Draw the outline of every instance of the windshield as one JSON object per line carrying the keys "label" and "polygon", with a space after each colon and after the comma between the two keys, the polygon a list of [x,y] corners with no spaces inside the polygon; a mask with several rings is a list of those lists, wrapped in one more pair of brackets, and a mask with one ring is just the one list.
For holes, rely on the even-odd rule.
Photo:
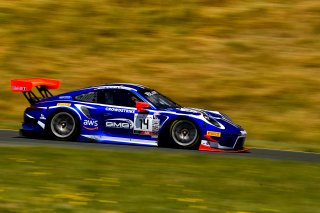
{"label": "windshield", "polygon": [[156,91],[148,89],[144,89],[140,91],[139,92],[139,93],[156,107],[159,109],[176,108],[181,108],[181,106],[163,95],[162,95]]}

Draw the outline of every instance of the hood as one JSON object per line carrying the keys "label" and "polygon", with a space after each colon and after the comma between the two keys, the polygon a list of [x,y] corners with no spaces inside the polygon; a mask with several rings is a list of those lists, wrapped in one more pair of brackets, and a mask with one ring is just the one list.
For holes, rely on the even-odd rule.
{"label": "hood", "polygon": [[201,109],[195,108],[189,108],[186,107],[182,108],[177,108],[173,110],[170,109],[170,111],[172,111],[176,112],[180,114],[191,115],[199,115],[203,114],[209,116],[213,118],[218,122],[228,129],[228,131],[231,131],[237,133],[241,130],[243,130],[242,127],[235,123],[225,114],[218,111],[214,111]]}
{"label": "hood", "polygon": [[172,111],[182,114],[191,115],[189,114],[194,115],[199,115],[205,113],[212,116],[213,117],[217,118],[221,118],[222,116],[223,115],[219,112],[217,111],[203,110],[205,109],[194,108],[182,107],[184,108],[180,108],[170,109],[170,111]]}

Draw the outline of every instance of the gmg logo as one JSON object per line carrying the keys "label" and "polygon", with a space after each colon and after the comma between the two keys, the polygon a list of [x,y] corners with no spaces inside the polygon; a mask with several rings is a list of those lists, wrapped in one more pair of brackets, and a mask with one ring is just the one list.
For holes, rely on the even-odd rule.
{"label": "gmg logo", "polygon": [[131,120],[127,119],[118,118],[116,119],[112,119],[106,120],[106,127],[109,128],[117,128],[128,129],[132,129],[133,127],[133,122]]}

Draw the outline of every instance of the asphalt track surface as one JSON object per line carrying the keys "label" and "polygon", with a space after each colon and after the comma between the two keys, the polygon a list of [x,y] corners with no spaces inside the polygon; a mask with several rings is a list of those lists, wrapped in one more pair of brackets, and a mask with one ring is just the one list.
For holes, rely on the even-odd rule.
{"label": "asphalt track surface", "polygon": [[50,146],[54,147],[87,148],[95,149],[118,150],[122,150],[140,152],[148,152],[156,150],[162,152],[166,152],[173,153],[177,152],[182,153],[190,153],[202,155],[202,154],[216,156],[244,157],[255,158],[259,158],[277,160],[290,160],[310,162],[320,162],[320,153],[302,152],[276,150],[264,149],[252,148],[249,152],[245,153],[223,153],[209,152],[194,150],[186,150],[166,148],[152,147],[139,146],[129,145],[122,145],[101,143],[83,142],[71,142],[50,140],[40,139],[32,139],[19,136],[18,131],[10,130],[0,130],[0,146],[18,146],[33,147]]}

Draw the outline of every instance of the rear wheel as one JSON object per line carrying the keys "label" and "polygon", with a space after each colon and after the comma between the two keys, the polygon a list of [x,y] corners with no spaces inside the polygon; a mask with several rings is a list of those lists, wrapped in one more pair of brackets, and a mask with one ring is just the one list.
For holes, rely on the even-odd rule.
{"label": "rear wheel", "polygon": [[200,139],[199,136],[199,132],[195,124],[192,122],[188,120],[177,120],[172,123],[170,130],[170,135],[172,140],[175,144],[177,146],[181,148],[188,148],[193,149],[198,148]]}
{"label": "rear wheel", "polygon": [[55,139],[62,140],[70,140],[74,139],[77,134],[78,130],[78,122],[76,118],[69,112],[65,111],[61,111],[56,113],[52,116],[52,117],[49,122],[49,132]]}

